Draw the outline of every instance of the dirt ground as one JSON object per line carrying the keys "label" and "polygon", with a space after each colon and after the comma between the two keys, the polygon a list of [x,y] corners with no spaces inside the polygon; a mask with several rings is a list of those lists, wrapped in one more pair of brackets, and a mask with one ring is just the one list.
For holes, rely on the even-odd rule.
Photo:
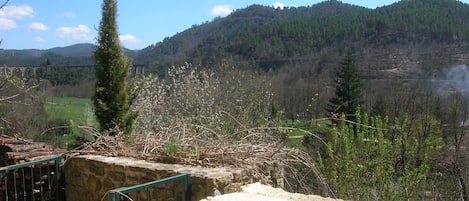
{"label": "dirt ground", "polygon": [[240,192],[221,195],[216,196],[207,198],[201,201],[343,201],[339,199],[326,198],[314,195],[307,195],[295,193],[290,193],[278,188],[274,188],[270,186],[259,184],[261,183],[254,183],[242,187],[242,191]]}

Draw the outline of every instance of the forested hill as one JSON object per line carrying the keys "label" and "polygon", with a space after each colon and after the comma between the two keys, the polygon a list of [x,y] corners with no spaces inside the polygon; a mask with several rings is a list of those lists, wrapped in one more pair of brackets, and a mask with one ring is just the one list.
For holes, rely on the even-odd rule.
{"label": "forested hill", "polygon": [[[365,12],[370,9],[342,3],[338,1],[330,0],[309,7],[289,8],[282,10],[260,5],[252,5],[246,8],[237,10],[228,16],[223,18],[219,17],[210,22],[206,22],[200,25],[194,25],[193,27],[166,39],[161,42],[150,46],[140,51],[136,59],[139,63],[152,63],[156,62],[161,63],[176,61],[186,58],[186,55],[194,53],[194,50],[207,45],[211,45],[215,43],[221,48],[227,45],[220,42],[227,42],[227,37],[232,35],[239,31],[267,25],[276,22],[289,22],[293,20],[307,19],[311,18],[343,15],[347,14]],[[223,37],[223,41],[219,40]]]}
{"label": "forested hill", "polygon": [[[278,68],[290,65],[317,65],[328,66],[328,59],[323,55],[333,58],[347,48],[353,48],[364,57],[362,64],[378,69],[392,68],[390,58],[383,57],[378,63],[373,63],[377,56],[388,56],[390,53],[401,54],[406,51],[410,51],[402,61],[398,61],[401,65],[409,60],[415,61],[429,58],[437,60],[440,65],[444,65],[466,61],[447,59],[457,54],[461,54],[469,41],[469,5],[453,0],[404,0],[391,5],[374,9],[368,9],[342,3],[339,1],[331,0],[308,7],[277,9],[270,7],[255,5],[235,11],[229,16],[196,26],[154,45],[140,51],[135,61],[148,64],[155,70],[182,63],[187,61],[209,67],[218,65],[222,61],[229,60],[247,67],[251,67],[267,69]],[[432,53],[441,53],[436,58]],[[451,49],[442,53],[446,49]]]}

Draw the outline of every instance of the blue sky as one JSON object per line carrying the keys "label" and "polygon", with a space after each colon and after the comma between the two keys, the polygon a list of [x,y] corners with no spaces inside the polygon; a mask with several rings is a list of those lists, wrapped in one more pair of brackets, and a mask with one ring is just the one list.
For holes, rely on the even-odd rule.
{"label": "blue sky", "polygon": [[[95,43],[96,32],[101,18],[101,0],[10,0],[7,6],[0,10],[0,37],[3,41],[0,48],[5,49],[46,49],[54,47],[61,47],[79,43]],[[209,21],[218,16],[225,16],[234,10],[246,7],[253,4],[260,4],[268,6],[308,6],[321,2],[321,0],[253,0],[249,1],[241,0],[136,0],[118,0],[118,16],[119,32],[123,46],[132,49],[141,49],[187,29],[194,25]],[[391,4],[398,0],[345,0],[341,2],[372,8]],[[465,0],[461,2],[469,3],[469,0]]]}

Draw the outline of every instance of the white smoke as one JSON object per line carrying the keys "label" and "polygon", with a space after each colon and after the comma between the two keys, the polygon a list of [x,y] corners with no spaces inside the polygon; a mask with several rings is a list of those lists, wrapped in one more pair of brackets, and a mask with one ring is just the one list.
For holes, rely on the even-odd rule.
{"label": "white smoke", "polygon": [[439,90],[443,92],[460,93],[464,95],[469,95],[469,66],[462,64],[463,65],[459,65],[453,66],[445,70],[442,81],[439,85]]}

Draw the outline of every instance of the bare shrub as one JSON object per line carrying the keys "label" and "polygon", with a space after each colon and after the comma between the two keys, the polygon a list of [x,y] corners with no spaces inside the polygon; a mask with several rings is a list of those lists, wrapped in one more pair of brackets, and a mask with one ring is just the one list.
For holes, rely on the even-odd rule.
{"label": "bare shrub", "polygon": [[[278,126],[270,81],[263,75],[249,71],[240,71],[228,66],[222,66],[216,71],[200,69],[196,66],[187,64],[183,66],[170,68],[164,79],[152,76],[143,77],[140,84],[142,89],[132,108],[140,113],[135,123],[133,135],[136,145],[143,157],[166,162],[181,163],[200,166],[228,166],[243,167],[253,172],[252,178],[264,181],[269,178],[271,184],[282,186],[287,189],[299,192],[311,192],[311,186],[304,183],[303,177],[316,177],[321,187],[326,190],[327,185],[315,163],[308,155],[300,150],[288,147],[286,143],[291,129]],[[279,166],[283,170],[273,173],[271,169]],[[286,179],[281,185],[275,181]],[[285,171],[289,174],[288,178],[284,175]]]}
{"label": "bare shrub", "polygon": [[151,76],[144,78],[141,82],[142,90],[133,108],[139,111],[141,117],[137,119],[135,134],[155,135],[159,139],[168,139],[173,137],[166,132],[168,128],[172,128],[183,123],[198,128],[190,131],[196,133],[184,133],[189,136],[180,136],[176,138],[192,137],[196,136],[200,138],[203,136],[211,138],[233,138],[240,139],[244,133],[242,131],[248,128],[273,124],[273,118],[271,114],[273,93],[270,89],[270,85],[266,78],[259,77],[251,72],[240,72],[228,67],[221,75],[207,70],[201,70],[194,66],[187,64],[181,67],[172,67],[168,71],[166,80]]}

